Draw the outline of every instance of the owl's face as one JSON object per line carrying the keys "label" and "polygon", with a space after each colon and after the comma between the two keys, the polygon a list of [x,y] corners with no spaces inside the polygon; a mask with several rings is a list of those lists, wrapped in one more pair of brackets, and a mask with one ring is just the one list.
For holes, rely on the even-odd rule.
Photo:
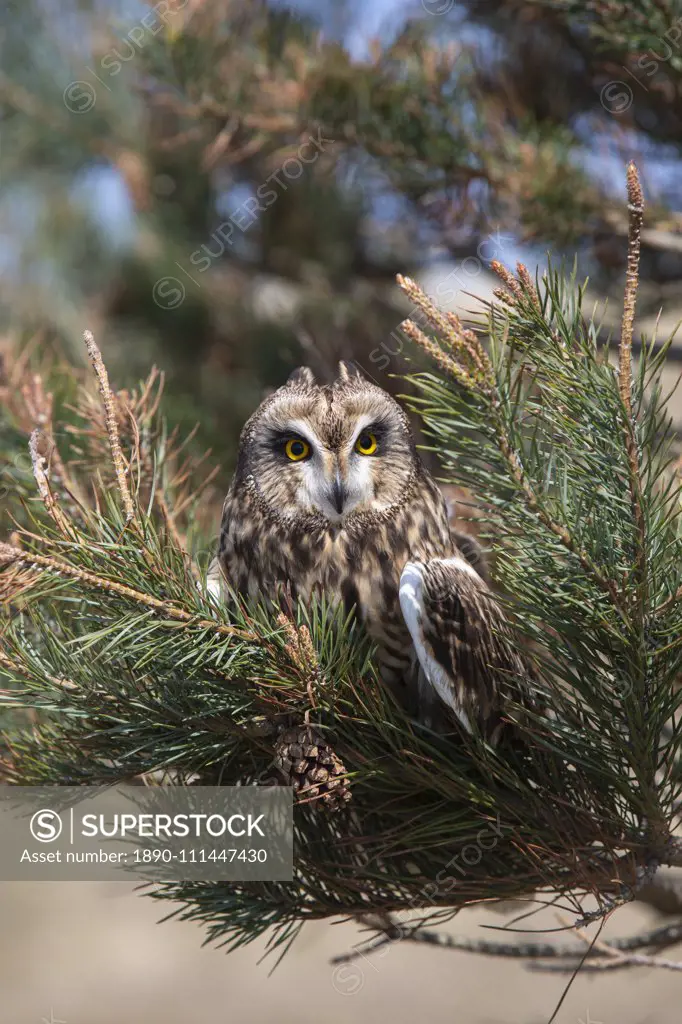
{"label": "owl's face", "polygon": [[289,521],[311,516],[340,524],[362,511],[385,512],[404,501],[418,462],[409,423],[402,409],[386,392],[365,380],[354,368],[342,362],[338,379],[331,385],[318,387],[310,370],[303,368],[293,373],[286,385],[267,399],[245,425],[240,444],[238,475],[250,482],[271,514]]}

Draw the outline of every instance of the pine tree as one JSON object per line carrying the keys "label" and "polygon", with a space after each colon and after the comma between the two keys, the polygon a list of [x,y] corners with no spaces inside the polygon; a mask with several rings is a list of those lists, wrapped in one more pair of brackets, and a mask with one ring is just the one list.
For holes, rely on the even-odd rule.
{"label": "pine tree", "polygon": [[[167,785],[195,781],[225,785],[270,783],[275,771],[297,787],[293,883],[166,883],[152,893],[183,918],[203,921],[211,938],[234,948],[269,930],[271,949],[285,949],[307,919],[354,915],[385,940],[443,941],[424,925],[449,918],[468,903],[532,896],[560,897],[584,923],[640,893],[661,863],[682,866],[682,843],[675,836],[682,790],[679,675],[682,667],[682,496],[660,377],[668,345],[645,344],[635,368],[632,347],[643,202],[637,171],[628,166],[629,249],[621,333],[616,353],[582,306],[583,287],[550,265],[539,279],[498,266],[501,285],[486,324],[474,331],[437,307],[408,277],[398,279],[415,312],[402,329],[433,367],[412,375],[418,410],[447,480],[467,490],[493,558],[491,571],[514,632],[535,666],[537,699],[518,749],[490,748],[475,734],[454,744],[408,717],[377,679],[372,650],[356,624],[326,602],[282,614],[242,604],[218,607],[206,596],[203,575],[212,542],[201,536],[200,496],[208,485],[161,413],[161,378],[156,371],[133,392],[113,391],[96,340],[84,333],[100,394],[81,388],[65,436],[52,423],[52,397],[35,377],[25,391],[25,416],[34,421],[28,449],[39,498],[17,505],[17,532],[1,546],[3,705],[32,721],[8,732],[1,771],[9,784],[108,784],[159,773]],[[457,860],[483,834],[494,856]],[[670,943],[675,927],[637,940],[644,949]],[[587,917],[580,908],[586,893],[596,897],[599,909]],[[339,781],[345,798],[330,800],[329,776]],[[548,955],[544,946],[524,947],[525,955]]]}

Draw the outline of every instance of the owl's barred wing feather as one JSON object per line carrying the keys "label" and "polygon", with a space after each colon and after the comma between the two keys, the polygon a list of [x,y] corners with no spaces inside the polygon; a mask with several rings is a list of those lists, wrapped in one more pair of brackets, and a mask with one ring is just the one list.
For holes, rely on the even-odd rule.
{"label": "owl's barred wing feather", "polygon": [[527,677],[528,667],[510,639],[505,616],[493,593],[478,573],[462,557],[408,563],[402,572],[400,584],[400,604],[423,673],[428,683],[470,733],[473,720],[485,736],[494,743],[498,738],[505,701],[505,691]]}

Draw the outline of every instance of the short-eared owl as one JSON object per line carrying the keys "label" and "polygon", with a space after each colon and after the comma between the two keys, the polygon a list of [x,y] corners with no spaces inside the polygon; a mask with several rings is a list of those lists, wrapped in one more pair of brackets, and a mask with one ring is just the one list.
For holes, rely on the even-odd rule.
{"label": "short-eared owl", "polygon": [[398,692],[405,704],[431,722],[437,709],[450,709],[467,730],[474,720],[488,738],[496,739],[503,711],[503,684],[523,674],[523,665],[506,633],[504,617],[488,586],[475,544],[451,531],[445,499],[419,458],[407,417],[396,401],[380,388],[371,384],[350,364],[341,363],[336,381],[320,387],[307,367],[295,371],[284,386],[267,398],[250,418],[242,431],[236,471],[224,504],[218,556],[209,585],[217,593],[221,569],[230,587],[248,598],[274,598],[280,587],[290,588],[293,598],[307,600],[316,593],[340,600],[357,613],[377,648],[382,678]]}

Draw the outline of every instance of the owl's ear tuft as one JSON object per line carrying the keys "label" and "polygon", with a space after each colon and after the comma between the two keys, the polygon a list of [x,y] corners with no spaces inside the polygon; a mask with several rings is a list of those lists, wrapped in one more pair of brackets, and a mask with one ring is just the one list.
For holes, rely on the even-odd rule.
{"label": "owl's ear tuft", "polygon": [[291,373],[286,382],[286,387],[312,387],[316,385],[316,380],[312,371],[309,367],[301,366],[296,369]]}
{"label": "owl's ear tuft", "polygon": [[356,364],[350,361],[344,361],[339,361],[339,366],[338,370],[339,374],[339,379],[342,381],[359,380],[365,380],[364,376]]}

